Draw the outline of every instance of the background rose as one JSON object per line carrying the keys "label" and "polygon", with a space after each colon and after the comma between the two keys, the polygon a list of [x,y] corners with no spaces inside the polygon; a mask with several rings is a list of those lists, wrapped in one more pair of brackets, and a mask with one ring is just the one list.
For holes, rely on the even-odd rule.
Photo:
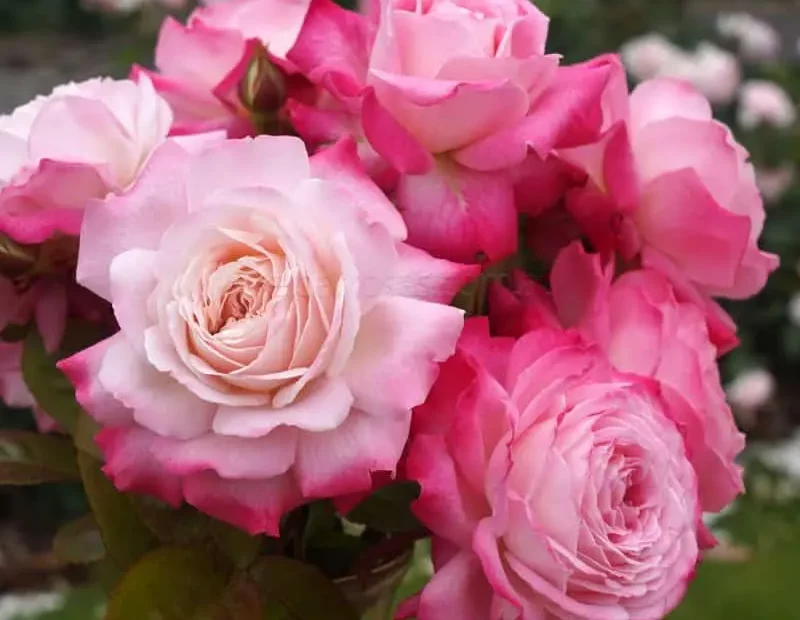
{"label": "background rose", "polygon": [[79,400],[105,428],[97,438],[106,458],[106,472],[121,490],[150,493],[174,505],[183,499],[211,515],[253,532],[277,534],[281,515],[304,500],[368,490],[372,471],[393,471],[407,439],[411,408],[423,401],[437,373],[437,362],[450,356],[463,324],[462,311],[444,305],[476,270],[435,259],[401,242],[406,229],[394,208],[360,171],[354,145],[346,142],[309,160],[300,139],[266,137],[221,143],[193,157],[171,141],[157,152],[137,185],[124,196],[91,206],[84,226],[78,268],[78,281],[112,302],[121,332],[61,364],[76,385]]}
{"label": "background rose", "polygon": [[765,80],[749,80],[741,86],[737,121],[745,129],[753,129],[761,125],[769,125],[781,129],[786,129],[795,123],[797,116],[795,105],[786,91],[776,83]]}
{"label": "background rose", "polygon": [[87,200],[125,189],[133,182],[153,151],[167,135],[172,117],[168,104],[156,94],[149,80],[143,78],[138,84],[127,80],[94,79],[83,83],[60,86],[48,97],[40,97],[0,119],[0,150],[3,154],[0,164],[0,231],[22,243],[39,243],[58,233],[72,235],[79,233],[83,210]]}
{"label": "background rose", "polygon": [[519,340],[490,338],[483,318],[468,322],[456,356],[445,364],[426,404],[415,411],[415,430],[408,458],[408,473],[422,484],[422,494],[414,507],[417,515],[441,538],[434,542],[435,575],[420,597],[417,617],[424,620],[452,617],[466,620],[562,618],[600,619],[661,618],[679,602],[697,560],[700,515],[694,473],[687,459],[681,435],[666,414],[670,406],[648,380],[614,371],[599,349],[583,344],[578,334],[545,328],[530,332]]}
{"label": "background rose", "polygon": [[533,329],[556,326],[579,329],[588,341],[599,344],[617,370],[656,380],[664,399],[670,403],[669,414],[685,438],[688,455],[696,471],[703,510],[711,512],[721,511],[743,491],[742,470],[735,460],[744,447],[744,436],[738,431],[732,414],[726,402],[717,366],[718,349],[711,343],[704,313],[693,302],[680,299],[668,279],[659,272],[649,269],[630,271],[611,281],[613,273],[603,266],[599,256],[585,253],[579,243],[574,243],[560,253],[551,272],[552,295],[518,271],[513,280],[514,295],[498,285],[492,289],[492,314],[494,326],[500,333],[517,336]]}
{"label": "background rose", "polygon": [[598,247],[604,250],[616,248],[628,259],[641,252],[644,263],[671,275],[676,272],[689,281],[705,294],[739,299],[753,295],[763,288],[767,277],[778,265],[778,257],[760,251],[756,245],[764,223],[763,204],[755,184],[755,175],[746,151],[735,141],[727,127],[713,120],[708,102],[685,82],[658,79],[642,83],[631,96],[629,122],[617,124],[598,145],[560,153],[563,157],[587,171],[591,179],[586,188],[573,191],[568,197],[568,207]]}

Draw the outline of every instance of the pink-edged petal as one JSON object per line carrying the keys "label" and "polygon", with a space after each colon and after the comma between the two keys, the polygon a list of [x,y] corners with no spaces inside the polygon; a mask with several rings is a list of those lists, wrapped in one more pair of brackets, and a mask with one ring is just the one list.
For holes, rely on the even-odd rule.
{"label": "pink-edged petal", "polygon": [[252,535],[265,534],[276,537],[280,536],[280,522],[284,514],[303,503],[297,484],[289,473],[273,478],[261,480],[224,480],[212,472],[202,472],[187,477],[183,482],[183,490],[187,502],[209,515],[243,529]]}
{"label": "pink-edged petal", "polygon": [[120,196],[110,197],[104,201],[94,201],[87,205],[84,218],[77,270],[77,281],[104,299],[110,299],[110,266],[114,257],[129,249],[158,249],[163,234],[186,210],[184,178],[188,168],[188,154],[180,145],[168,139],[164,144],[155,151],[132,190]]}
{"label": "pink-edged petal", "polygon": [[20,243],[31,244],[41,243],[56,235],[79,235],[84,207],[91,199],[103,197],[109,190],[97,168],[86,164],[63,162],[43,159],[23,184],[12,184],[0,189],[0,231]]}
{"label": "pink-edged petal", "polygon": [[604,346],[609,337],[609,316],[608,298],[614,268],[609,265],[605,265],[600,255],[587,253],[580,242],[574,242],[559,254],[553,266],[550,277],[553,298],[562,326],[566,328],[578,328],[586,337]]}
{"label": "pink-edged petal", "polygon": [[372,69],[370,73],[370,81],[379,102],[406,131],[433,153],[441,153],[462,148],[488,137],[523,118],[529,107],[528,93],[515,83],[505,80],[466,82],[420,78],[388,73]]}
{"label": "pink-edged petal", "polygon": [[388,275],[388,279],[383,290],[385,295],[409,297],[426,301],[449,304],[460,290],[481,273],[480,265],[469,265],[436,258],[424,251],[404,243],[397,246],[398,260],[392,273]]}
{"label": "pink-edged petal", "polygon": [[395,239],[402,240],[406,238],[407,231],[401,215],[383,193],[367,176],[358,154],[356,145],[352,138],[345,138],[333,146],[319,152],[311,158],[311,171],[315,177],[325,179],[335,183],[346,191],[356,206],[360,209],[368,223],[382,225]]}
{"label": "pink-edged petal", "polygon": [[491,611],[494,594],[481,568],[479,559],[468,551],[463,551],[440,568],[422,592],[417,613],[418,620],[438,620],[446,618],[457,618],[461,620],[485,620],[492,617]]}
{"label": "pink-edged petal", "polygon": [[606,64],[597,66],[591,65],[559,69],[553,84],[536,100],[525,118],[510,127],[459,150],[455,156],[459,162],[477,170],[496,170],[517,165],[523,162],[531,149],[542,159],[547,157],[552,149],[562,143],[569,145],[586,139],[584,127],[586,123],[579,121],[596,108],[608,81],[611,69]]}
{"label": "pink-edged petal", "polygon": [[223,479],[234,480],[261,480],[278,476],[289,471],[295,460],[298,432],[294,428],[280,427],[261,438],[253,439],[244,439],[237,437],[229,437],[211,433],[197,438],[184,441],[160,437],[155,440],[151,449],[153,455],[170,474],[184,476],[205,471],[213,471]]}
{"label": "pink-edged petal", "polygon": [[130,424],[133,420],[132,412],[103,387],[98,380],[98,375],[107,351],[116,336],[102,341],[74,355],[59,362],[58,367],[69,379],[76,389],[76,399],[87,412],[102,425],[116,427]]}
{"label": "pink-edged petal", "polygon": [[133,416],[137,423],[157,434],[180,439],[187,439],[199,436],[210,430],[213,417],[217,410],[217,405],[203,401],[167,374],[158,371],[134,348],[122,334],[119,333],[110,340],[99,369],[97,379],[104,388],[133,412]]}
{"label": "pink-edged petal", "polygon": [[66,284],[62,281],[45,280],[35,283],[33,289],[37,298],[34,310],[37,328],[42,337],[46,350],[51,353],[55,352],[61,344],[65,331],[69,311]]}
{"label": "pink-edged petal", "polygon": [[183,497],[180,478],[166,473],[152,456],[150,450],[155,437],[151,432],[136,426],[105,428],[99,432],[95,439],[105,458],[104,472],[120,491],[146,494],[157,498],[176,508],[182,503]]}
{"label": "pink-edged petal", "polygon": [[401,176],[396,193],[396,201],[409,229],[408,243],[428,251],[435,256],[465,263],[482,262],[486,257],[493,262],[515,253],[517,245],[517,217],[511,176],[500,173],[487,173],[477,172],[451,162],[443,162],[426,174]]}
{"label": "pink-edged petal", "polygon": [[149,326],[150,320],[148,306],[149,298],[157,283],[156,250],[132,249],[118,255],[111,261],[110,272],[111,296],[113,300],[114,313],[121,330],[125,333],[128,340],[138,351],[143,352],[144,344],[144,333]]}
{"label": "pink-edged petal", "polygon": [[195,211],[203,208],[213,195],[230,189],[268,187],[290,196],[299,184],[310,177],[309,158],[304,144],[299,138],[287,136],[259,136],[255,138],[222,142],[213,149],[209,149],[192,159],[188,176],[189,210]]}
{"label": "pink-edged petal", "polygon": [[751,227],[749,218],[731,213],[716,202],[693,170],[685,169],[660,176],[644,188],[642,203],[636,215],[637,228],[646,242],[668,256],[693,280],[705,287],[721,289],[732,286],[749,243]]}
{"label": "pink-edged petal", "polygon": [[392,416],[387,412],[380,412],[374,416],[354,409],[343,424],[334,430],[320,433],[303,433],[298,440],[297,460],[294,469],[296,478],[305,497],[329,497],[359,492],[369,489],[372,484],[372,473],[382,471],[393,473],[401,456],[408,437],[411,413]]}
{"label": "pink-edged petal", "polygon": [[362,122],[365,136],[374,149],[399,172],[407,174],[426,174],[434,165],[434,159],[430,152],[403,127],[391,115],[378,100],[373,90],[369,90],[363,95],[362,108]]}
{"label": "pink-edged petal", "polygon": [[363,16],[343,8],[330,0],[313,0],[296,42],[287,55],[288,60],[313,82],[326,87],[336,97],[344,99],[356,96],[364,85],[373,35],[371,26]]}
{"label": "pink-edged petal", "polygon": [[633,92],[630,99],[630,120],[631,130],[634,134],[648,124],[675,117],[697,120],[707,121],[712,118],[711,106],[707,99],[690,84],[684,81],[666,78],[661,78],[643,82]]}
{"label": "pink-edged petal", "polygon": [[214,418],[213,425],[214,432],[219,434],[245,438],[257,438],[266,436],[279,426],[285,425],[312,432],[322,432],[336,429],[346,420],[354,400],[346,382],[336,378],[321,378],[308,385],[293,402],[282,407],[267,407],[221,406]]}
{"label": "pink-edged petal", "polygon": [[384,297],[377,300],[372,309],[363,317],[352,354],[345,371],[345,377],[355,398],[355,407],[375,415],[394,415],[409,411],[424,401],[438,373],[438,364],[451,356],[463,326],[463,312],[458,309],[434,303],[402,297]]}

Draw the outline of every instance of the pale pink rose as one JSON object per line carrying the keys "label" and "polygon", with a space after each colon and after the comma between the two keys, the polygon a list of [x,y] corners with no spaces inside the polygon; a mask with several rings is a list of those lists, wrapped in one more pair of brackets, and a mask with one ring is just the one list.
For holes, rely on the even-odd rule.
{"label": "pale pink rose", "polygon": [[[409,241],[439,256],[467,262],[499,259],[515,251],[517,234],[513,182],[508,170],[524,161],[530,149],[545,158],[560,137],[575,131],[573,121],[597,100],[608,78],[608,67],[602,63],[587,63],[564,73],[558,70],[558,56],[545,54],[548,19],[527,0],[427,0],[423,1],[383,0],[377,33],[371,5],[368,17],[343,10],[328,0],[314,0],[296,45],[288,55],[293,64],[359,120],[352,135],[364,138],[400,175],[393,194],[409,228]],[[316,124],[341,124],[341,118],[332,112],[312,118]],[[312,114],[305,108],[302,133],[309,130]]]}
{"label": "pale pink rose", "polygon": [[253,112],[247,108],[241,96],[244,80],[264,82],[259,97],[267,97],[262,89],[270,89],[270,111],[277,111],[284,96],[283,75],[274,64],[265,63],[263,71],[269,71],[271,75],[251,75],[263,47],[267,49],[270,62],[286,64],[285,56],[294,43],[308,11],[309,0],[232,0],[198,8],[192,13],[185,26],[170,17],[163,22],[155,52],[156,72],[135,66],[133,76],[148,75],[161,95],[169,102],[175,113],[172,134],[193,134],[222,129],[231,137],[241,137],[257,133]]}
{"label": "pale pink rose", "polygon": [[727,387],[727,395],[731,405],[737,409],[747,412],[752,412],[762,407],[773,397],[776,387],[775,377],[766,369],[762,368],[755,368],[746,371],[738,375]]}
{"label": "pale pink rose", "polygon": [[739,125],[745,129],[751,130],[761,125],[769,125],[779,129],[785,129],[793,125],[797,118],[796,106],[784,89],[776,83],[765,80],[751,80],[744,83],[740,88],[738,114],[737,118]]}
{"label": "pale pink rose", "polygon": [[773,169],[765,168],[756,169],[756,180],[759,190],[768,206],[779,202],[795,182],[796,174],[795,166],[791,163],[787,162]]}
{"label": "pale pink rose", "polygon": [[737,41],[740,53],[745,59],[755,62],[770,62],[778,59],[781,49],[781,38],[777,30],[768,23],[744,12],[720,14],[717,18],[716,24],[718,32],[724,36]]}
{"label": "pale pink rose", "polygon": [[75,235],[79,233],[84,206],[88,200],[123,190],[133,182],[153,151],[166,137],[172,117],[168,104],[156,94],[150,81],[144,78],[139,84],[126,80],[94,79],[82,83],[59,86],[48,97],[39,97],[0,119],[0,231],[21,243],[39,243],[57,234]]}
{"label": "pale pink rose", "polygon": [[550,274],[551,294],[519,272],[512,279],[513,293],[497,285],[492,289],[490,309],[496,333],[516,337],[533,329],[556,326],[579,329],[586,340],[599,344],[617,370],[657,381],[662,398],[670,404],[670,417],[683,434],[690,460],[696,470],[702,507],[706,511],[716,512],[728,505],[743,489],[741,469],[735,460],[744,447],[744,437],[737,429],[723,391],[716,361],[720,351],[712,344],[703,311],[691,301],[682,300],[666,277],[651,269],[631,271],[611,282],[612,269],[604,267],[599,256],[586,254],[578,241],[560,252]]}
{"label": "pale pink rose", "polygon": [[438,373],[438,363],[450,356],[463,325],[462,311],[445,305],[478,269],[433,258],[403,242],[407,229],[391,204],[361,171],[353,143],[344,142],[309,159],[303,143],[295,137],[262,137],[225,142],[191,155],[171,141],[159,149],[130,193],[91,205],[83,228],[77,280],[112,303],[120,332],[61,364],[76,386],[78,400],[104,428],[97,438],[106,459],[105,471],[120,490],[149,493],[175,506],[185,500],[202,511],[254,533],[277,534],[282,514],[307,500],[369,490],[372,472],[393,472],[407,439],[412,407],[422,403]]}
{"label": "pale pink rose", "polygon": [[659,78],[641,84],[631,96],[627,123],[619,122],[597,144],[561,152],[559,156],[584,169],[591,179],[585,188],[574,190],[567,195],[567,206],[600,251],[617,250],[626,260],[640,256],[643,263],[665,273],[690,296],[690,288],[695,287],[699,300],[709,295],[739,299],[752,296],[762,289],[769,274],[778,266],[778,257],[759,250],[757,243],[763,227],[765,213],[746,150],[735,141],[728,127],[714,120],[708,101],[687,83]]}
{"label": "pale pink rose", "polygon": [[735,56],[729,52],[709,42],[701,42],[689,57],[688,62],[680,61],[662,73],[662,77],[672,77],[689,81],[706,97],[714,104],[729,104],[734,98],[741,80],[741,69]]}
{"label": "pale pink rose", "polygon": [[641,81],[661,76],[667,67],[671,66],[675,61],[675,59],[685,55],[685,52],[673,44],[663,34],[653,32],[632,39],[624,44],[620,50],[620,54],[626,68],[635,79]]}
{"label": "pale pink rose", "polygon": [[416,617],[420,620],[584,619],[589,620],[661,619],[681,600],[698,560],[698,532],[703,528],[696,481],[680,431],[672,421],[671,404],[651,380],[614,370],[599,347],[584,342],[576,332],[542,327],[517,339],[489,337],[486,318],[468,320],[455,356],[445,363],[427,402],[415,410],[413,433],[407,460],[408,475],[421,483],[421,496],[412,509],[434,535],[433,556],[436,572],[417,602]]}

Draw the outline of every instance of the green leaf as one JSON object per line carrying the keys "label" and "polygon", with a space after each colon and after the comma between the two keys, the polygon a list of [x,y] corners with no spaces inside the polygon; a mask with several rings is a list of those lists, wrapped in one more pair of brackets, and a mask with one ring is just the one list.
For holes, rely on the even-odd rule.
{"label": "green leaf", "polygon": [[145,555],[132,567],[111,595],[105,620],[187,620],[204,616],[197,614],[219,599],[226,585],[227,575],[215,567],[210,556],[202,550],[173,547],[162,547]]}
{"label": "green leaf", "polygon": [[99,528],[109,558],[122,572],[132,565],[146,552],[154,546],[155,541],[150,531],[141,521],[129,497],[119,492],[101,470],[101,462],[85,452],[78,451],[78,462],[85,491]]}
{"label": "green leaf", "polygon": [[75,431],[73,435],[73,440],[76,448],[93,456],[99,459],[103,457],[94,439],[101,428],[99,424],[83,411],[81,411],[76,422]]}
{"label": "green leaf", "polygon": [[260,536],[252,536],[244,531],[217,520],[209,519],[207,523],[206,530],[214,542],[217,549],[239,569],[246,569],[257,559],[261,551],[264,538]]}
{"label": "green leaf", "polygon": [[220,597],[206,612],[198,614],[198,620],[278,620],[275,616],[269,615],[262,606],[260,594],[254,582],[245,575],[236,575],[225,588]]}
{"label": "green leaf", "polygon": [[99,529],[94,516],[90,514],[73,521],[63,526],[56,535],[53,544],[53,550],[56,556],[64,562],[76,564],[89,564],[102,560],[105,556],[105,549]]}
{"label": "green leaf", "polygon": [[72,435],[75,431],[81,409],[75,398],[74,388],[66,377],[56,366],[56,360],[46,350],[42,339],[39,333],[32,329],[25,339],[22,358],[22,373],[26,384],[40,406],[66,430]]}
{"label": "green leaf", "polygon": [[80,476],[75,458],[75,451],[70,441],[66,438],[39,434],[34,432],[5,430],[0,432],[0,484],[29,485],[47,482],[78,480]]}
{"label": "green leaf", "polygon": [[337,587],[314,566],[281,556],[267,556],[256,563],[251,570],[251,574],[269,611],[268,618],[278,618],[290,620],[359,620],[359,615]]}
{"label": "green leaf", "polygon": [[420,530],[422,527],[411,511],[411,503],[419,496],[420,490],[419,485],[414,482],[397,482],[381,488],[376,491],[352,510],[346,517],[350,521],[362,524],[382,532],[407,532]]}

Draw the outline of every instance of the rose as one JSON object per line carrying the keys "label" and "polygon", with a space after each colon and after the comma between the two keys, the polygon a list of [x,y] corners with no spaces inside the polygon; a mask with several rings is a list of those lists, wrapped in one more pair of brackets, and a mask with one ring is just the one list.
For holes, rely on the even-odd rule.
{"label": "rose", "polygon": [[787,92],[776,83],[764,80],[751,80],[744,83],[740,90],[739,106],[737,119],[740,126],[746,129],[753,129],[763,124],[768,125],[781,129],[786,129],[795,123],[797,116],[796,108]]}
{"label": "rose", "polygon": [[552,295],[520,272],[514,274],[511,291],[496,285],[491,289],[490,306],[493,324],[498,333],[517,336],[541,327],[578,328],[586,340],[600,346],[617,370],[656,381],[664,400],[670,403],[669,414],[684,436],[690,460],[695,468],[702,505],[705,511],[720,511],[743,490],[741,468],[735,462],[745,443],[726,402],[716,362],[719,350],[711,343],[704,313],[693,302],[681,299],[667,278],[655,270],[645,269],[628,272],[611,281],[612,272],[604,267],[599,256],[585,253],[579,243],[573,243],[559,253],[550,275]]}
{"label": "rose", "polygon": [[764,223],[763,204],[755,184],[755,175],[746,152],[733,138],[728,128],[713,119],[709,103],[686,83],[660,79],[642,83],[630,98],[629,121],[617,123],[597,145],[561,152],[562,157],[587,171],[591,181],[583,188],[569,192],[566,205],[598,248],[605,250],[617,249],[627,260],[641,254],[643,262],[668,274],[677,283],[683,279],[703,294],[738,299],[753,295],[763,288],[768,274],[778,266],[778,257],[760,251],[756,244]]}
{"label": "rose", "polygon": [[620,50],[620,54],[626,67],[634,78],[641,81],[661,76],[686,53],[673,44],[662,34],[653,32],[636,37],[625,43]]}
{"label": "rose", "polygon": [[[61,345],[70,317],[97,323],[107,317],[102,305],[93,295],[78,287],[63,275],[40,276],[31,283],[17,283],[0,275],[0,299],[4,300],[0,308],[0,334],[7,335],[12,330],[35,329],[40,334],[46,351],[51,354],[56,353]],[[15,338],[10,341],[0,340],[0,401],[13,408],[33,409],[39,429],[44,433],[57,429],[56,422],[41,409],[25,383],[22,371],[23,341]]]}
{"label": "rose", "polygon": [[327,105],[327,114],[312,115],[303,107],[290,104],[295,122],[300,118],[301,133],[322,135],[334,126],[365,140],[400,175],[391,188],[409,229],[409,241],[439,256],[465,262],[501,259],[516,250],[517,226],[511,168],[523,162],[531,148],[543,159],[562,136],[573,131],[574,120],[596,101],[607,79],[607,66],[583,65],[579,71],[558,72],[558,57],[544,53],[548,19],[526,0],[510,0],[467,2],[459,0],[435,0],[418,3],[390,0],[382,2],[378,27],[375,33],[372,10],[365,18],[339,8],[327,0],[315,0],[288,59],[358,120],[350,127]]}
{"label": "rose", "polygon": [[716,25],[719,33],[738,42],[740,52],[746,59],[757,62],[767,62],[776,60],[780,56],[781,44],[781,36],[770,24],[744,12],[720,14],[717,18]]}
{"label": "rose", "polygon": [[157,151],[139,182],[126,195],[93,205],[86,214],[78,265],[78,281],[111,302],[121,330],[115,336],[61,363],[76,386],[78,400],[104,428],[96,438],[106,457],[105,470],[120,490],[150,493],[175,506],[184,499],[206,513],[254,533],[277,534],[281,515],[306,500],[369,490],[372,472],[394,470],[406,442],[412,408],[424,400],[442,361],[451,354],[463,324],[462,312],[445,304],[477,270],[436,259],[403,243],[406,228],[391,204],[360,170],[353,143],[344,142],[309,159],[300,139],[265,137],[224,142],[192,156],[170,141]]}
{"label": "rose", "polygon": [[171,10],[176,10],[185,7],[187,3],[186,0],[84,0],[84,5],[90,8],[98,8],[106,11],[125,12],[131,12],[139,9],[148,4],[160,4]]}
{"label": "rose", "polygon": [[427,402],[414,412],[414,432],[407,463],[408,474],[421,483],[421,496],[413,506],[416,515],[434,532],[434,562],[438,571],[423,591],[416,611],[418,620],[449,618],[476,620],[512,618],[662,619],[681,600],[698,558],[697,532],[701,522],[695,477],[680,432],[670,420],[670,405],[653,381],[615,371],[598,348],[584,343],[576,333],[542,327],[518,339],[489,337],[485,319],[469,320],[455,356],[445,363]]}
{"label": "rose", "polygon": [[[308,9],[308,1],[278,0],[233,0],[196,9],[190,16],[186,26],[170,18],[165,20],[160,31],[155,54],[156,73],[135,65],[133,76],[147,75],[176,112],[172,134],[194,134],[223,128],[230,137],[240,137],[257,133],[253,112],[275,113],[282,103],[284,94],[283,77],[272,62],[278,62],[286,66],[285,56],[294,43]],[[244,91],[252,90],[255,83],[257,88],[243,96]],[[269,56],[263,53],[262,46],[268,50]],[[260,110],[266,104],[267,110]]]}
{"label": "rose", "polygon": [[84,207],[87,200],[123,190],[133,182],[155,148],[166,136],[171,120],[170,108],[155,92],[149,80],[144,79],[137,84],[126,80],[94,79],[82,83],[59,86],[48,97],[40,97],[0,118],[0,149],[4,154],[0,169],[0,231],[21,243],[40,243],[57,234],[78,235]]}

